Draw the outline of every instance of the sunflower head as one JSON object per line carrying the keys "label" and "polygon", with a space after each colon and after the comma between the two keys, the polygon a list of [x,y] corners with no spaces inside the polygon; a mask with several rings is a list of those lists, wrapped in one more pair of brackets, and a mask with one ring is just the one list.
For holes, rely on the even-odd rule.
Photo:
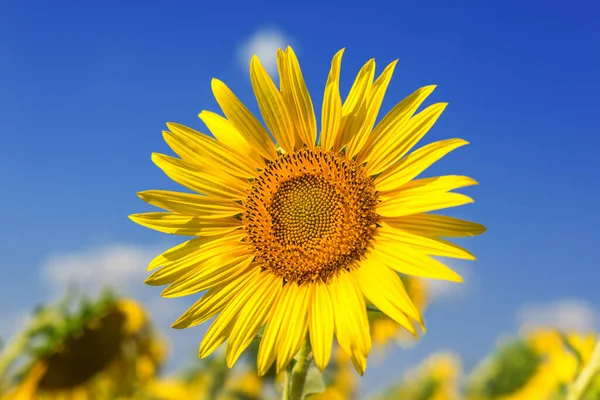
{"label": "sunflower head", "polygon": [[497,398],[511,394],[520,391],[537,372],[543,361],[542,357],[530,346],[526,343],[518,341],[501,348],[497,356],[494,368],[489,379],[485,384],[482,391],[485,396],[491,398]]}
{"label": "sunflower head", "polygon": [[516,400],[537,399],[542,400],[556,398],[561,382],[557,373],[562,367],[555,364],[556,352],[563,354],[565,350],[560,343],[559,335],[536,334],[508,341],[502,344],[495,353],[478,366],[472,374],[469,380],[468,390],[470,398],[485,400],[489,399]]}
{"label": "sunflower head", "polygon": [[139,380],[136,371],[131,367],[136,359],[147,356],[147,352],[140,344],[149,340],[153,335],[149,322],[141,306],[132,300],[120,299],[107,291],[94,301],[81,297],[78,302],[69,296],[58,306],[46,306],[38,311],[34,319],[34,326],[28,335],[29,341],[29,358],[20,379],[22,386],[26,386],[40,398],[51,398],[62,395],[74,395],[96,390],[120,391],[125,390]]}
{"label": "sunflower head", "polygon": [[475,259],[469,252],[441,238],[480,235],[485,229],[482,225],[428,212],[473,202],[471,198],[451,191],[476,184],[472,178],[456,175],[414,179],[432,164],[451,151],[468,143],[458,138],[432,143],[410,152],[440,116],[447,103],[436,103],[416,113],[435,86],[424,86],[399,103],[376,124],[377,116],[397,62],[390,63],[377,78],[374,59],[362,66],[345,100],[340,96],[341,50],[334,56],[323,96],[320,126],[295,53],[290,47],[276,52],[280,86],[276,86],[255,55],[250,62],[250,77],[264,126],[223,82],[213,79],[211,88],[224,116],[204,110],[199,115],[212,136],[172,122],[162,136],[178,157],[153,153],[152,160],[173,180],[195,193],[149,190],[138,194],[145,201],[166,211],[131,215],[132,221],[162,232],[194,237],[156,257],[148,266],[152,273],[146,282],[151,285],[168,285],[162,294],[169,298],[205,292],[203,296],[172,325],[176,328],[188,328],[216,317],[200,346],[199,355],[205,358],[227,340],[226,362],[231,367],[258,334],[262,331],[257,360],[259,374],[264,375],[274,363],[280,372],[296,354],[308,336],[316,364],[322,371],[329,361],[334,336],[362,375],[372,343],[366,309],[367,302],[416,335],[415,324],[423,324],[420,312],[407,293],[401,275],[458,281],[462,278],[431,256]]}
{"label": "sunflower head", "polygon": [[542,355],[545,361],[545,366],[548,375],[552,376],[555,383],[561,390],[565,390],[579,374],[584,365],[588,363],[594,348],[596,340],[594,334],[583,335],[575,332],[563,332],[551,329],[538,329],[533,331],[528,332],[524,335],[525,339],[538,354]]}

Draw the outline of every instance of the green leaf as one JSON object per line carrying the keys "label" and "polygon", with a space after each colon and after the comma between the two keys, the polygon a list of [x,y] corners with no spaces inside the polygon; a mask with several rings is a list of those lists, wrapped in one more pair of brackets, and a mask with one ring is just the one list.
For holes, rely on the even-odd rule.
{"label": "green leaf", "polygon": [[313,394],[316,394],[324,392],[326,388],[322,375],[318,368],[314,365],[311,365],[308,371],[306,381],[304,388],[304,398],[308,397]]}

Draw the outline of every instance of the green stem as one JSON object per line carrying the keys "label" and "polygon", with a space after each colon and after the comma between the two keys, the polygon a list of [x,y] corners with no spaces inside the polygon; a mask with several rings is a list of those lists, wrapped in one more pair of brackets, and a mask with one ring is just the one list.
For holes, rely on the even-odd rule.
{"label": "green stem", "polygon": [[286,371],[285,383],[285,387],[283,395],[283,400],[302,400],[304,395],[304,389],[309,368],[313,359],[312,350],[311,351],[310,341],[307,337],[297,355],[295,364]]}
{"label": "green stem", "polygon": [[568,395],[567,400],[582,400],[586,390],[594,377],[600,372],[600,336],[597,337],[595,347],[589,360],[571,386]]}
{"label": "green stem", "polygon": [[289,400],[290,398],[290,389],[291,379],[290,379],[292,372],[293,366],[294,361],[291,361],[286,368],[286,372],[284,376],[284,383],[283,400]]}

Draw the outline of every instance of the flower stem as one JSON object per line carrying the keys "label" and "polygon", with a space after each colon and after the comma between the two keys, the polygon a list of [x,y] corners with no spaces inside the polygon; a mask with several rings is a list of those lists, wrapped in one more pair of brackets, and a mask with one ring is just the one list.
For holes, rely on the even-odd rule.
{"label": "flower stem", "polygon": [[296,357],[296,361],[294,365],[286,371],[285,386],[283,397],[284,400],[302,400],[304,395],[304,389],[309,368],[313,359],[312,350],[311,351],[310,341],[307,337]]}
{"label": "flower stem", "polygon": [[583,368],[569,389],[567,400],[579,400],[584,399],[585,392],[592,380],[600,371],[600,336],[597,337],[595,347],[589,360]]}

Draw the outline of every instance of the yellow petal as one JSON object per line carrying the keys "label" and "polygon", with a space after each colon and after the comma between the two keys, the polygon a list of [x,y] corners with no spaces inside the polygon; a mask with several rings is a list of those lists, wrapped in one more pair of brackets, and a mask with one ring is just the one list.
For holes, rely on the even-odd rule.
{"label": "yellow petal", "polygon": [[457,282],[462,282],[462,278],[455,272],[440,262],[428,256],[423,252],[405,245],[398,245],[397,243],[377,240],[375,247],[370,256],[379,262],[403,274],[425,278],[429,278]]}
{"label": "yellow petal", "polygon": [[370,89],[368,99],[366,100],[365,115],[356,123],[352,125],[356,127],[356,132],[351,134],[352,138],[348,143],[346,147],[346,153],[348,157],[352,158],[360,151],[366,142],[373,128],[386,91],[394,71],[397,60],[388,65],[379,78],[374,83]]}
{"label": "yellow petal", "polygon": [[383,201],[377,206],[377,213],[383,217],[399,217],[427,212],[437,210],[454,207],[470,203],[473,203],[473,199],[465,195],[457,193],[439,191],[437,192],[424,192],[409,196],[398,196],[395,198],[390,198]]}
{"label": "yellow petal", "polygon": [[191,270],[186,274],[180,277],[163,290],[161,296],[168,298],[180,297],[185,296],[203,291],[219,284],[227,282],[256,267],[256,265],[251,264],[254,257],[253,253],[248,255],[247,251],[239,251],[218,259],[215,259],[199,268],[195,268]]}
{"label": "yellow petal", "polygon": [[354,272],[361,289],[366,298],[376,307],[385,314],[401,325],[412,333],[417,334],[414,328],[407,316],[423,325],[423,321],[419,311],[414,305],[405,288],[399,276],[389,268],[383,264],[378,262],[363,260],[363,265]]}
{"label": "yellow petal", "polygon": [[355,80],[343,105],[342,110],[343,115],[347,115],[351,114],[359,108],[361,103],[363,103],[369,88],[373,81],[375,70],[375,59],[370,59],[360,70]]}
{"label": "yellow petal", "polygon": [[224,83],[214,78],[211,83],[214,96],[227,118],[250,145],[265,158],[269,160],[273,160],[277,157],[276,148],[268,133],[260,123],[235,95]]}
{"label": "yellow petal", "polygon": [[235,363],[241,354],[249,345],[265,322],[267,316],[273,303],[277,300],[281,292],[282,283],[280,278],[270,273],[266,273],[261,285],[248,300],[238,316],[231,332],[227,347],[226,362],[230,369]]}
{"label": "yellow petal", "polygon": [[236,150],[246,161],[250,165],[255,168],[264,168],[266,162],[254,148],[235,127],[229,120],[213,112],[204,110],[197,115],[204,123],[212,134],[221,142],[230,148]]}
{"label": "yellow petal", "polygon": [[239,179],[232,177],[227,180],[223,179],[205,171],[201,171],[188,162],[153,152],[152,157],[153,162],[168,176],[176,182],[190,189],[202,194],[238,200],[246,199],[246,190],[249,183],[244,183]]}
{"label": "yellow petal", "polygon": [[200,246],[221,237],[219,236],[214,236],[208,237],[200,237],[189,240],[182,243],[169,249],[155,257],[149,264],[147,270],[150,271],[158,267],[186,256],[191,253],[195,252]]}
{"label": "yellow petal", "polygon": [[388,112],[382,120],[377,125],[373,131],[369,136],[365,144],[357,157],[357,162],[360,164],[370,160],[374,149],[383,147],[379,143],[384,138],[393,135],[401,129],[423,102],[434,90],[436,86],[430,85],[419,89],[404,99]]}
{"label": "yellow petal", "polygon": [[385,171],[374,180],[378,191],[393,190],[407,183],[416,177],[437,161],[453,150],[469,143],[461,139],[449,139],[432,143],[421,148],[413,152]]}
{"label": "yellow petal", "polygon": [[380,216],[387,217],[399,217],[409,215],[451,207],[473,202],[471,198],[462,194],[448,193],[448,191],[477,184],[476,180],[465,176],[449,175],[445,176],[414,180],[395,190],[383,192],[379,194],[380,202],[377,207],[377,211]]}
{"label": "yellow petal", "polygon": [[198,352],[198,357],[202,359],[210,355],[221,345],[227,340],[233,327],[234,321],[233,317],[221,318],[223,311],[213,322],[207,331],[200,345]]}
{"label": "yellow petal", "polygon": [[253,293],[263,285],[266,274],[259,274],[254,277],[244,286],[240,287],[238,292],[214,321],[207,331],[199,347],[199,357],[204,358],[209,355],[225,341],[229,335],[232,329],[236,319],[239,313]]}
{"label": "yellow petal", "polygon": [[403,128],[391,130],[384,135],[379,142],[374,145],[368,162],[365,168],[365,172],[369,175],[375,175],[380,173],[388,168],[396,162],[408,152],[428,131],[432,127],[448,104],[446,103],[438,103],[428,107],[421,112],[410,119]]}
{"label": "yellow petal", "polygon": [[339,88],[340,71],[341,67],[341,59],[345,49],[341,49],[334,57],[331,64],[331,67],[326,85],[322,107],[320,143],[323,150],[328,151],[334,146],[341,126],[342,110],[342,103]]}
{"label": "yellow petal", "polygon": [[175,153],[179,157],[186,162],[191,166],[196,169],[205,169],[207,165],[201,161],[203,161],[199,154],[195,151],[189,146],[180,138],[175,135],[171,132],[167,131],[163,131],[162,134],[165,141],[168,145]]}
{"label": "yellow petal", "polygon": [[300,137],[305,145],[309,148],[314,148],[316,141],[316,119],[313,104],[308,90],[305,83],[297,57],[292,48],[288,47],[286,51],[288,63],[286,63],[289,73],[289,78],[294,108],[293,117]]}
{"label": "yellow petal", "polygon": [[182,160],[176,160],[186,164],[186,166],[196,174],[203,177],[208,177],[212,180],[224,182],[231,182],[234,184],[245,184],[249,178],[254,177],[256,173],[251,175],[248,173],[232,173],[233,171],[221,162],[215,159],[211,156],[207,156],[207,152],[196,147],[192,147],[189,142],[184,140],[173,133],[168,131],[163,131],[163,137],[165,141],[171,148]]}
{"label": "yellow petal", "polygon": [[174,123],[167,123],[167,126],[171,132],[196,153],[196,159],[200,158],[200,164],[206,164],[215,168],[222,169],[231,174],[245,178],[254,178],[257,174],[256,169],[249,164],[244,157],[238,154],[236,150],[230,148],[215,139],[180,124]]}
{"label": "yellow petal", "polygon": [[300,135],[299,131],[300,127],[297,121],[297,115],[295,109],[296,107],[291,85],[292,85],[290,76],[289,63],[289,52],[278,48],[276,55],[279,78],[279,83],[280,89],[279,89],[289,114],[293,121],[292,131],[289,132],[290,136],[293,136],[294,147],[297,149],[301,148],[304,142]]}
{"label": "yellow petal", "polygon": [[289,314],[293,306],[292,301],[296,298],[288,294],[293,288],[294,284],[289,284],[283,287],[281,295],[278,301],[275,305],[269,317],[260,342],[257,363],[258,375],[261,376],[265,375],[275,360],[277,353],[277,344],[280,332],[284,331],[283,318]]}
{"label": "yellow petal", "polygon": [[150,204],[180,214],[208,219],[215,218],[231,217],[238,214],[242,213],[244,210],[243,206],[233,201],[225,199],[186,193],[176,192],[161,190],[150,190],[137,193],[140,198]]}
{"label": "yellow petal", "polygon": [[[231,260],[227,254],[233,254],[231,249],[227,250],[222,248],[209,250],[201,249],[197,252],[191,254],[187,257],[167,265],[158,270],[153,272],[143,283],[152,286],[157,286],[168,285],[179,281],[182,277],[187,275],[191,272],[193,276],[198,271],[205,270],[210,271],[214,270],[216,264],[222,265]],[[235,250],[237,255],[241,255],[241,250]]]}
{"label": "yellow petal", "polygon": [[367,363],[367,359],[365,355],[355,349],[353,349],[350,355],[351,360],[354,367],[361,376],[363,376],[364,372],[366,369]]}
{"label": "yellow petal", "polygon": [[381,200],[396,197],[407,197],[421,194],[427,192],[445,192],[478,184],[478,182],[470,177],[458,175],[448,175],[436,177],[426,178],[411,181],[402,186],[391,191],[381,192],[380,196]]}
{"label": "yellow petal", "polygon": [[251,81],[258,104],[265,123],[273,135],[277,142],[284,150],[288,154],[293,152],[293,136],[289,134],[294,130],[293,123],[289,115],[281,94],[260,62],[256,55],[252,57],[250,68]]}
{"label": "yellow petal", "polygon": [[240,228],[242,225],[241,221],[233,218],[207,219],[193,217],[167,212],[151,212],[147,213],[133,214],[128,217],[133,221],[141,225],[164,233],[191,236],[210,236],[223,234]]}
{"label": "yellow petal", "polygon": [[329,287],[334,312],[335,326],[335,332],[338,342],[344,351],[352,357],[359,364],[354,364],[358,372],[362,375],[366,367],[366,359],[371,347],[371,340],[364,298],[356,281],[352,273],[347,273],[343,272],[337,277],[333,279]]}
{"label": "yellow petal", "polygon": [[309,285],[298,285],[290,283],[290,288],[285,295],[291,297],[290,300],[291,307],[288,313],[283,316],[282,327],[277,342],[277,372],[281,371],[290,361],[299,350],[302,344],[305,339],[308,327],[308,310],[310,298]]}
{"label": "yellow petal", "polygon": [[312,301],[309,310],[309,332],[315,363],[322,372],[325,369],[330,359],[334,329],[334,319],[333,308],[330,295],[326,284],[319,282],[312,283]]}
{"label": "yellow petal", "polygon": [[260,268],[253,268],[247,272],[232,280],[223,284],[214,287],[210,289],[183,314],[171,325],[171,328],[182,329],[192,327],[200,324],[206,321],[216,314],[220,312],[238,292],[240,288],[247,284],[248,281],[260,273]]}
{"label": "yellow petal", "polygon": [[418,235],[399,229],[394,229],[383,222],[381,227],[378,231],[379,235],[378,239],[401,244],[408,245],[417,249],[421,250],[427,254],[431,255],[464,259],[473,260],[476,258],[471,253],[457,245],[440,239],[431,238]]}
{"label": "yellow petal", "polygon": [[368,105],[367,101],[370,93],[372,83],[374,78],[375,68],[375,62],[372,58],[360,70],[354,83],[351,88],[347,98],[342,107],[342,122],[339,135],[338,135],[333,149],[339,150],[347,144],[357,132],[367,114]]}
{"label": "yellow petal", "polygon": [[245,236],[242,232],[241,234],[227,235],[211,242],[205,243],[200,246],[193,245],[193,250],[180,257],[174,257],[163,264],[164,266],[150,275],[145,281],[147,285],[158,286],[171,283],[192,270],[202,269],[205,265],[212,265],[219,262],[229,254],[238,253],[245,248],[241,241]]}
{"label": "yellow petal", "polygon": [[401,229],[418,235],[432,237],[459,237],[480,235],[486,231],[485,227],[477,223],[446,216],[434,214],[417,214],[415,215],[407,216],[396,218],[384,218],[381,220],[391,227],[397,229]]}

